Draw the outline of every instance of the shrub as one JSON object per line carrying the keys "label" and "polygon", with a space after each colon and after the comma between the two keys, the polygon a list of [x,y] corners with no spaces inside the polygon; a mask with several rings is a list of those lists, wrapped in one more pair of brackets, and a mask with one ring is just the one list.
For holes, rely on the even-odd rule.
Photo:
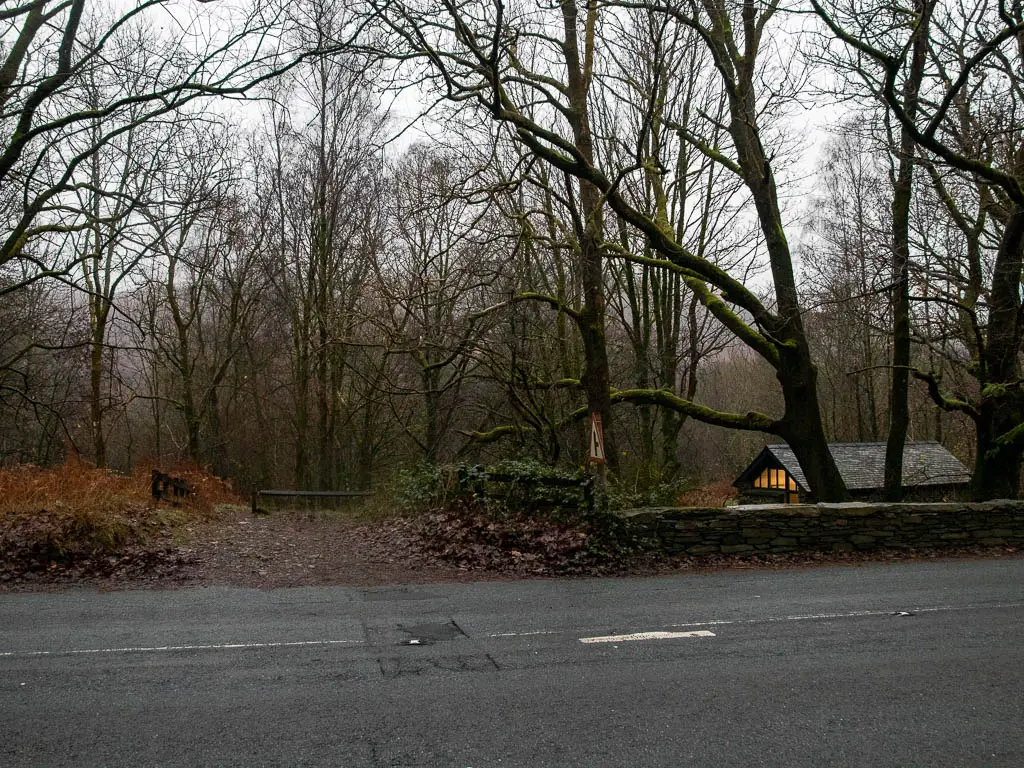
{"label": "shrub", "polygon": [[404,511],[421,511],[443,506],[452,495],[453,490],[449,471],[437,465],[426,462],[422,462],[409,469],[399,470],[391,486],[390,492],[395,505]]}
{"label": "shrub", "polygon": [[547,486],[538,481],[555,479],[564,480],[582,480],[584,476],[554,467],[534,459],[504,460],[484,469],[486,473],[514,476],[518,480],[495,483],[477,501],[490,507],[494,513],[525,514],[559,520],[571,520],[584,509],[582,489],[577,487]]}
{"label": "shrub", "polygon": [[[546,573],[616,572],[638,556],[646,556],[651,547],[624,520],[608,511],[601,499],[593,510],[587,507],[580,487],[546,486],[536,481],[555,479],[582,480],[582,475],[561,470],[534,460],[507,460],[485,467],[462,467],[461,474],[466,486],[456,494],[459,469],[451,468],[406,473],[405,500],[427,502],[433,513],[422,518],[421,532],[428,550],[463,567]],[[510,481],[486,480],[488,475],[510,475],[518,479]]]}
{"label": "shrub", "polygon": [[[543,486],[534,481],[553,478],[576,479],[580,476],[536,461],[528,460],[506,460],[486,467],[421,464],[399,471],[390,488],[392,498],[396,506],[407,511],[427,511],[443,509],[458,501],[494,514],[543,513],[555,516],[564,511],[574,512],[581,506],[582,494],[578,488]],[[513,475],[520,480],[509,482],[486,482],[487,474]],[[466,487],[460,488],[460,474],[466,481]]]}

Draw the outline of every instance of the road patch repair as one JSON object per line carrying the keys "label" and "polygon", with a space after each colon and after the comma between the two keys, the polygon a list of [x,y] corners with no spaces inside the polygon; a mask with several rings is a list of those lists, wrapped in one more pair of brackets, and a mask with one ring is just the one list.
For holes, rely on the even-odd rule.
{"label": "road patch repair", "polygon": [[431,645],[437,642],[449,641],[461,637],[467,637],[460,627],[452,619],[447,622],[439,623],[428,623],[411,626],[405,626],[399,625],[399,630],[411,636],[398,644],[415,646],[424,645]]}

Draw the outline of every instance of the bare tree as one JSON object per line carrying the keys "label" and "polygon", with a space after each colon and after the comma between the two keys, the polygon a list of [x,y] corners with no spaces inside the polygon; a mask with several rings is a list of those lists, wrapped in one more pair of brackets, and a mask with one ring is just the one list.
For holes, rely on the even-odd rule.
{"label": "bare tree", "polygon": [[412,407],[395,404],[395,413],[405,413],[405,433],[416,444],[424,461],[435,462],[452,455],[447,441],[465,406],[464,386],[479,364],[474,351],[487,328],[476,311],[493,302],[494,295],[490,289],[499,272],[495,241],[487,220],[492,211],[485,198],[475,199],[470,181],[472,169],[455,157],[420,145],[411,148],[395,163],[388,195],[390,234],[388,246],[377,266],[376,286],[389,310],[381,318],[390,356],[405,358],[406,364],[395,365],[385,385],[390,397],[415,403]]}
{"label": "bare tree", "polygon": [[[48,250],[36,244],[41,238],[88,229],[89,225],[63,202],[85,183],[92,156],[142,124],[171,116],[198,100],[214,96],[243,96],[259,83],[287,70],[311,51],[291,45],[279,35],[288,5],[263,0],[230,9],[210,5],[196,6],[191,11],[163,0],[136,0],[128,4],[89,4],[81,0],[42,0],[5,7],[0,16],[3,39],[11,41],[0,64],[0,217],[0,268],[17,260],[33,265],[19,281],[7,282],[5,294],[39,278],[68,274],[77,254]],[[207,33],[194,34],[202,26]]]}
{"label": "bare tree", "polygon": [[[808,347],[770,149],[762,137],[762,124],[776,94],[760,94],[766,28],[775,18],[778,5],[758,5],[751,0],[733,9],[695,2],[678,4],[618,3],[616,7],[646,9],[667,18],[667,23],[692,28],[709,50],[727,106],[729,146],[716,146],[691,133],[683,138],[742,181],[756,211],[774,287],[773,310],[735,276],[690,249],[622,190],[622,181],[654,160],[639,155],[628,166],[603,164],[594,147],[591,106],[598,68],[618,51],[614,39],[603,36],[599,4],[589,2],[581,19],[573,2],[560,3],[553,11],[498,2],[462,4],[399,2],[369,4],[383,26],[382,56],[395,52],[443,98],[468,104],[507,127],[534,156],[579,180],[581,233],[599,242],[603,234],[602,213],[605,206],[648,239],[657,255],[656,264],[678,273],[711,314],[776,368],[786,407],[781,418],[715,411],[660,389],[611,391],[599,372],[601,355],[595,355],[587,385],[589,406],[602,413],[601,399],[608,390],[608,402],[652,403],[722,426],[771,432],[791,443],[819,499],[844,498],[844,485],[828,451],[818,403],[815,368]],[[582,248],[592,284],[603,279],[599,260],[591,258],[592,248]],[[597,293],[587,312],[601,312]],[[642,255],[622,254],[644,264]]]}
{"label": "bare tree", "polygon": [[[621,50],[601,77],[616,85],[598,106],[602,155],[616,165],[628,165],[634,157],[646,158],[643,172],[625,177],[620,187],[644,210],[653,211],[659,223],[692,252],[728,271],[742,272],[757,247],[757,230],[743,223],[747,209],[740,179],[684,139],[709,123],[711,144],[727,141],[725,99],[715,87],[710,57],[694,31],[686,26],[669,24],[665,16],[643,8],[607,20],[616,29],[615,38]],[[611,302],[628,337],[634,363],[633,380],[637,389],[660,388],[693,402],[698,390],[698,369],[729,343],[729,333],[701,304],[697,295],[686,287],[678,273],[650,263],[656,254],[646,238],[618,216],[616,220],[620,254],[640,253],[649,261],[639,264],[620,257],[611,262],[616,289]],[[672,481],[678,473],[677,438],[688,416],[673,409],[641,405],[636,408],[642,461],[650,480]],[[660,454],[655,458],[654,414],[659,419]]]}
{"label": "bare tree", "polygon": [[[984,292],[953,300],[973,320],[976,355],[973,368],[981,395],[971,400],[946,394],[935,371],[911,371],[926,383],[938,407],[967,414],[975,423],[978,436],[973,490],[978,497],[1018,497],[1020,490],[1021,461],[1024,454],[1024,400],[1021,395],[1019,357],[1022,332],[1020,289],[1024,232],[1024,155],[1020,111],[1024,94],[1019,74],[1024,56],[1019,40],[1024,28],[1021,7],[980,0],[967,6],[952,3],[918,8],[909,26],[900,20],[913,9],[891,8],[888,23],[879,25],[877,12],[856,2],[828,3],[812,0],[812,5],[838,44],[851,52],[855,74],[882,103],[927,164],[943,170],[931,178],[941,181],[944,173],[960,174],[983,185],[993,202],[985,205],[990,213],[997,213],[998,243],[994,250],[989,282]],[[902,73],[917,66],[917,56],[923,56],[920,97],[903,89]],[[926,20],[931,33],[924,54],[916,41]],[[953,216],[956,204],[952,197],[946,210]],[[972,227],[962,215],[965,231]]]}
{"label": "bare tree", "polygon": [[69,311],[70,287],[39,282],[8,295],[0,304],[0,462],[15,461],[42,463],[60,461],[68,444],[75,447],[77,404],[77,393],[88,386],[82,377],[80,350],[74,343],[80,333],[81,314]]}
{"label": "bare tree", "polygon": [[[226,465],[220,419],[220,391],[247,336],[254,333],[262,292],[258,259],[265,244],[266,224],[257,213],[247,213],[238,161],[223,122],[197,121],[177,126],[169,145],[165,148],[156,182],[161,194],[141,210],[146,223],[145,236],[153,242],[154,258],[143,300],[145,311],[138,320],[142,331],[140,346],[149,346],[154,363],[174,373],[162,387],[159,377],[150,383],[161,390],[149,392],[151,397],[171,404],[183,420],[186,456],[195,463],[211,462],[220,469]],[[157,423],[157,449],[159,455],[159,427]]]}
{"label": "bare tree", "polygon": [[[343,403],[348,373],[347,354],[382,234],[376,224],[380,170],[379,132],[382,121],[358,60],[321,58],[297,74],[290,83],[293,112],[278,106],[268,117],[268,139],[272,148],[264,159],[264,177],[269,179],[273,221],[268,242],[268,274],[288,323],[291,339],[295,477],[300,484],[336,485],[340,480],[338,455],[342,426],[352,413]],[[321,22],[325,35],[331,29],[331,8],[324,7]]]}
{"label": "bare tree", "polygon": [[832,438],[878,441],[885,428],[885,370],[889,361],[892,325],[888,295],[890,291],[891,189],[886,178],[884,141],[862,130],[863,120],[844,126],[843,133],[832,142],[817,173],[819,191],[812,202],[811,219],[812,242],[804,248],[803,261],[805,304],[810,308],[809,331],[825,384],[823,395]]}

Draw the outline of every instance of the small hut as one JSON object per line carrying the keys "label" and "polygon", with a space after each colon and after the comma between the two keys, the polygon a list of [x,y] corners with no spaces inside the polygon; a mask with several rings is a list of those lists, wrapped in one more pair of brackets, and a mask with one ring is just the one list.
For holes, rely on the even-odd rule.
{"label": "small hut", "polygon": [[[732,484],[739,490],[741,504],[809,502],[813,500],[805,475],[791,448],[785,444],[767,445]],[[903,460],[903,485],[907,500],[934,501],[962,497],[971,478],[970,473],[960,461],[936,441],[912,441],[906,443]],[[884,481],[885,442],[869,443],[829,443],[829,449],[850,496],[854,500],[867,501],[881,499]]]}

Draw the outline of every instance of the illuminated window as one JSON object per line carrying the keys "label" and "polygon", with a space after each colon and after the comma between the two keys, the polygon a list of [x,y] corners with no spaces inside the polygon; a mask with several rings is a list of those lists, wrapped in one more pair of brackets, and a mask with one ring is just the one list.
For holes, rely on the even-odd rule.
{"label": "illuminated window", "polygon": [[797,491],[797,486],[795,482],[783,469],[766,469],[754,480],[754,488],[775,489],[784,489],[792,491]]}
{"label": "illuminated window", "polygon": [[759,489],[768,489],[784,491],[784,498],[787,504],[799,503],[799,488],[796,482],[784,469],[765,468],[759,476],[754,479],[753,487]]}

